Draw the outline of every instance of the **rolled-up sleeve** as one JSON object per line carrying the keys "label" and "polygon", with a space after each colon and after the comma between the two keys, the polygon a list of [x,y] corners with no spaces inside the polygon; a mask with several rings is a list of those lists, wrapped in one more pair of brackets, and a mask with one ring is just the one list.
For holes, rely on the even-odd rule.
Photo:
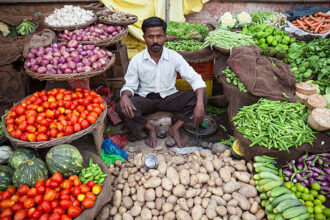
{"label": "rolled-up sleeve", "polygon": [[125,85],[122,88],[120,92],[120,96],[121,96],[123,91],[127,90],[131,92],[133,96],[138,87],[139,84],[138,69],[137,59],[135,57],[135,59],[133,58],[130,62],[126,73],[124,77],[125,81]]}
{"label": "rolled-up sleeve", "polygon": [[206,88],[206,85],[201,76],[201,75],[196,72],[184,59],[181,55],[177,54],[176,59],[177,60],[176,67],[176,71],[180,73],[181,77],[187,81],[191,86],[194,91],[197,89],[202,88]]}

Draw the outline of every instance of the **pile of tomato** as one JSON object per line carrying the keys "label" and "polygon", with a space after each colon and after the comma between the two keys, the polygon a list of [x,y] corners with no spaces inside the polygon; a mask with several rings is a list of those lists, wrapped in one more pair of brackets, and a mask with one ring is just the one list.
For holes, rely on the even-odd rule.
{"label": "pile of tomato", "polygon": [[60,173],[56,173],[50,178],[45,181],[43,179],[36,182],[35,187],[31,188],[25,184],[17,189],[14,187],[10,187],[5,191],[0,193],[0,220],[21,220],[25,219],[56,220],[68,220],[79,216],[83,210],[93,207],[96,199],[96,195],[100,193],[103,188],[99,185],[95,184],[93,181],[89,181],[86,185],[82,184],[77,175],[70,176],[69,179],[64,179]]}
{"label": "pile of tomato", "polygon": [[73,134],[89,127],[90,125],[95,123],[98,118],[106,108],[100,95],[95,92],[84,89],[78,88],[73,91],[61,88],[59,89],[56,88],[49,91],[43,90],[39,92],[35,92],[32,96],[26,98],[18,105],[12,107],[8,112],[6,118],[6,123],[7,129],[11,136],[24,141],[36,142],[37,141],[46,141]]}

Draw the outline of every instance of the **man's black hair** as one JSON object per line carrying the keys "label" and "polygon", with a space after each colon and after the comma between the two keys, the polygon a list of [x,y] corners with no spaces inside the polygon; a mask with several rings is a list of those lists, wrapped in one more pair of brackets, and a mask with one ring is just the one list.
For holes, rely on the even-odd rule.
{"label": "man's black hair", "polygon": [[155,27],[160,26],[162,27],[165,33],[166,33],[167,24],[166,23],[164,20],[158,17],[151,17],[149,18],[148,18],[143,21],[142,28],[143,33],[145,33],[147,28],[151,27]]}

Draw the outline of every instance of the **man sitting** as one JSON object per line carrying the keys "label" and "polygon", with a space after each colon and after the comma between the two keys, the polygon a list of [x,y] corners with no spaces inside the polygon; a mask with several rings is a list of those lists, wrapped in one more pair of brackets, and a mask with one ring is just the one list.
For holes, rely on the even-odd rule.
{"label": "man sitting", "polygon": [[[180,134],[179,130],[188,119],[193,119],[195,127],[202,123],[204,116],[204,106],[207,99],[205,92],[206,85],[202,78],[184,59],[180,54],[163,46],[166,36],[166,22],[158,17],[151,17],[143,21],[142,28],[147,48],[133,57],[129,64],[125,79],[126,82],[120,92],[121,96],[120,105],[116,105],[116,110],[119,114],[125,120],[133,135],[138,137],[142,129],[146,128],[149,132],[146,144],[151,147],[156,147],[157,141],[157,127],[149,123],[142,116],[154,113],[157,111],[180,112],[182,116],[168,130],[168,134],[174,138],[178,147],[183,147],[185,144]],[[182,78],[188,81],[194,91],[178,91],[175,86],[178,71]]]}

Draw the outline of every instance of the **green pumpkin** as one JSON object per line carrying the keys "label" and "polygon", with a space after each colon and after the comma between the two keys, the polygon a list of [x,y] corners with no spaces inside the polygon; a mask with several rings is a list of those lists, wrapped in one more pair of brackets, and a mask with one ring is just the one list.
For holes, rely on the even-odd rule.
{"label": "green pumpkin", "polygon": [[38,158],[33,158],[27,160],[20,165],[15,171],[13,177],[13,181],[14,185],[18,188],[22,185],[28,185],[32,188],[38,180],[43,179],[41,180],[46,180],[48,177],[48,171],[45,162]]}
{"label": "green pumpkin", "polygon": [[80,171],[83,167],[83,158],[78,149],[75,147],[71,145],[67,144],[63,144],[54,147],[49,150],[46,156],[46,162],[49,170],[51,174],[57,173],[58,172],[60,173],[66,178],[72,175],[78,175]]}
{"label": "green pumpkin", "polygon": [[38,157],[36,151],[31,149],[25,148],[19,148],[12,153],[9,158],[9,162],[10,166],[14,169],[16,169],[25,161],[29,159],[36,158]]}
{"label": "green pumpkin", "polygon": [[14,171],[10,166],[0,165],[0,172],[2,172],[8,174],[11,178],[13,176],[14,172]]}
{"label": "green pumpkin", "polygon": [[11,179],[10,175],[6,174],[8,173],[0,172],[0,191],[4,191],[9,187],[13,185],[12,183],[12,179]]}

